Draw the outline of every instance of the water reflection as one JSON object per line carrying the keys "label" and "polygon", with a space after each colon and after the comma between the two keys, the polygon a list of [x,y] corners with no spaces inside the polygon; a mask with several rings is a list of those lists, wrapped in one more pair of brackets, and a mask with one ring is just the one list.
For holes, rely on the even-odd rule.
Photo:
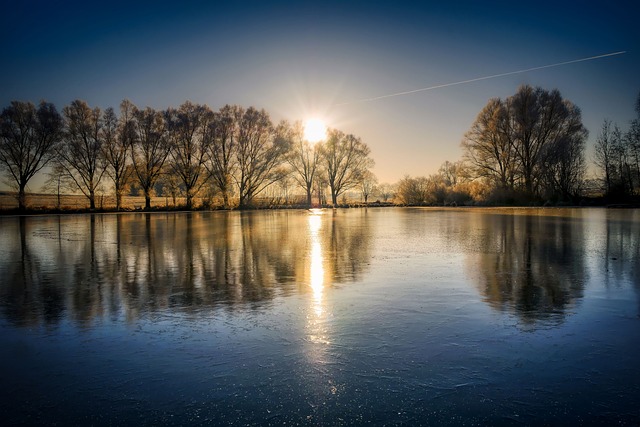
{"label": "water reflection", "polygon": [[600,270],[605,272],[605,283],[607,287],[616,286],[629,282],[635,285],[636,289],[640,290],[640,211],[636,210],[632,218],[627,211],[623,210],[608,210],[604,233],[604,254]]}
{"label": "water reflection", "polygon": [[323,305],[324,279],[324,272],[322,246],[320,232],[322,224],[322,211],[312,211],[308,218],[309,226],[310,252],[309,258],[309,285],[313,294],[310,301],[311,307],[307,315],[307,324],[308,340],[311,344],[308,354],[311,362],[316,364],[324,361],[324,349],[320,346],[331,343],[330,342],[326,328],[326,311]]}
{"label": "water reflection", "polygon": [[[586,224],[582,219],[568,216],[540,215],[534,212],[526,215],[491,213],[475,217],[475,227],[482,232],[482,238],[476,239],[479,244],[479,255],[469,258],[470,268],[479,288],[490,306],[498,310],[512,310],[526,325],[541,320],[560,322],[582,296],[589,275],[585,256]],[[477,233],[470,231],[469,236],[477,238]]]}
{"label": "water reflection", "polygon": [[[169,309],[195,315],[202,309],[220,308],[226,310],[257,308],[270,304],[273,299],[295,293],[311,293],[318,315],[322,314],[323,291],[334,283],[347,283],[359,278],[365,268],[370,246],[368,224],[363,223],[356,227],[348,220],[336,220],[335,213],[319,211],[275,211],[265,212],[176,213],[61,216],[53,217],[0,217],[1,236],[0,276],[5,277],[0,287],[0,308],[7,319],[18,325],[56,324],[66,317],[79,324],[89,326],[99,318],[121,318],[132,321],[147,313]],[[308,229],[308,238],[301,238],[301,230]]]}
{"label": "water reflection", "polygon": [[321,225],[321,219],[322,211],[318,210],[314,210],[309,217],[309,231],[311,242],[310,265],[310,285],[313,292],[313,297],[315,312],[317,316],[321,316],[323,311],[322,306],[322,299],[324,283],[324,274],[323,259],[321,241],[319,233]]}
{"label": "water reflection", "polygon": [[[363,279],[370,263],[372,243],[392,228],[396,234],[378,242],[392,248],[399,244],[408,255],[424,249],[464,256],[468,275],[486,301],[495,310],[515,313],[525,326],[541,321],[561,322],[583,298],[585,283],[594,278],[611,288],[631,283],[640,303],[640,213],[634,211],[598,210],[543,210],[505,210],[395,211],[340,210],[92,215],[0,218],[0,308],[5,318],[18,325],[57,325],[64,317],[87,328],[98,319],[124,319],[131,322],[148,313],[170,309],[193,315],[204,309],[260,309],[275,299],[295,293],[309,294],[315,318],[325,316],[327,290],[335,286]],[[398,229],[392,227],[400,212],[407,221]]]}

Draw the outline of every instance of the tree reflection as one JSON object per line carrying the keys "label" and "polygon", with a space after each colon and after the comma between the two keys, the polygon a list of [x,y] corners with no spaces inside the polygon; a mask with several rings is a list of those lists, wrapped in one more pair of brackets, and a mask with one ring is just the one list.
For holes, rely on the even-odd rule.
{"label": "tree reflection", "polygon": [[2,296],[0,303],[4,316],[17,324],[27,326],[42,323],[49,325],[55,323],[62,315],[65,310],[64,295],[59,281],[42,270],[41,266],[62,261],[48,259],[47,254],[40,254],[37,245],[32,245],[31,236],[33,229],[31,221],[25,217],[14,218],[14,233],[4,233],[2,245],[5,249],[14,248],[13,252],[3,257],[0,273],[2,280]]}
{"label": "tree reflection", "polygon": [[623,209],[619,210],[607,210],[607,219],[604,234],[603,250],[604,256],[600,258],[602,263],[598,267],[603,273],[604,285],[609,288],[618,287],[624,283],[631,283],[635,289],[638,302],[638,313],[640,317],[640,212],[636,210],[631,211]]}
{"label": "tree reflection", "polygon": [[478,228],[482,231],[481,246],[477,260],[472,262],[480,289],[490,306],[499,310],[513,310],[527,325],[543,319],[554,321],[560,321],[569,307],[582,297],[585,283],[588,275],[586,267],[584,241],[584,223],[578,219],[560,216],[497,214],[479,215],[481,223]]}
{"label": "tree reflection", "polygon": [[[276,298],[299,292],[320,292],[336,282],[346,283],[355,279],[364,271],[369,251],[367,222],[326,211],[322,216],[323,225],[310,237],[307,211],[260,211],[254,212],[180,213],[147,213],[53,217],[2,218],[2,244],[8,253],[0,261],[0,274],[8,279],[0,285],[0,302],[4,316],[13,323],[20,325],[57,324],[65,317],[87,327],[97,319],[122,317],[129,322],[142,315],[169,309],[195,315],[199,310],[217,308],[227,310],[259,308]],[[309,287],[309,274],[317,281],[319,268],[324,272],[318,290]],[[321,246],[321,256],[314,258]]]}

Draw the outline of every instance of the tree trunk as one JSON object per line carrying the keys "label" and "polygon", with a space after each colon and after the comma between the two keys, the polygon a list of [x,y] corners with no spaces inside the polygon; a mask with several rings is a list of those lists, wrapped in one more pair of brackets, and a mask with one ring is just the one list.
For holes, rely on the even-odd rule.
{"label": "tree trunk", "polygon": [[95,210],[95,193],[92,189],[89,194],[90,210]]}
{"label": "tree trunk", "polygon": [[230,208],[229,203],[229,197],[227,189],[226,188],[222,190],[223,196],[223,202],[224,208]]}
{"label": "tree trunk", "polygon": [[122,204],[122,192],[121,190],[117,190],[116,193],[116,210],[119,211],[120,211]]}
{"label": "tree trunk", "polygon": [[311,185],[307,185],[306,191],[307,193],[307,203],[308,207],[312,207],[312,187]]}
{"label": "tree trunk", "polygon": [[26,196],[25,191],[26,183],[21,183],[19,186],[18,199],[19,211],[22,211],[26,210]]}
{"label": "tree trunk", "polygon": [[150,210],[151,208],[151,204],[150,200],[151,198],[149,189],[144,189],[145,205],[145,210]]}
{"label": "tree trunk", "polygon": [[186,192],[186,209],[188,210],[192,210],[193,202],[193,197],[192,193],[190,189],[187,189]]}

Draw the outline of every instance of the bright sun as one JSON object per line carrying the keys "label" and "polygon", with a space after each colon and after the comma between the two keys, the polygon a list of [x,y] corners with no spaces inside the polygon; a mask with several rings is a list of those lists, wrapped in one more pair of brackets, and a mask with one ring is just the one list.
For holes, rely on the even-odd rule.
{"label": "bright sun", "polygon": [[319,119],[310,119],[305,122],[304,127],[304,139],[312,143],[315,143],[322,140],[326,138],[327,127],[323,121]]}

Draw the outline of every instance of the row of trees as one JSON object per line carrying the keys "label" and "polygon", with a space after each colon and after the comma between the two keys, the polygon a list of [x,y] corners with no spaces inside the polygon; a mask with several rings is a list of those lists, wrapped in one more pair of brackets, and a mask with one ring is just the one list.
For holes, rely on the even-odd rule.
{"label": "row of trees", "polygon": [[[149,108],[139,109],[127,100],[121,102],[119,115],[111,108],[102,111],[78,100],[64,107],[60,116],[52,104],[43,102],[37,107],[30,103],[15,101],[0,114],[0,166],[17,189],[20,208],[25,208],[25,189],[29,180],[47,164],[51,164],[58,185],[65,182],[86,195],[91,207],[95,209],[95,195],[99,185],[108,177],[116,196],[116,206],[120,208],[123,194],[133,184],[144,193],[147,209],[154,190],[160,181],[175,196],[178,192],[185,196],[187,208],[192,209],[194,196],[213,191],[219,195],[225,207],[250,206],[256,196],[275,183],[287,191],[291,182],[304,191],[307,205],[311,205],[314,192],[324,204],[324,190],[330,189],[332,203],[349,190],[358,190],[366,204],[370,197],[405,204],[525,203],[542,200],[571,201],[583,195],[586,173],[585,145],[588,133],[582,123],[580,109],[555,91],[524,85],[512,97],[491,99],[481,111],[462,141],[464,158],[457,162],[445,162],[437,172],[427,177],[406,177],[395,184],[377,184],[369,147],[358,138],[335,129],[328,130],[326,140],[315,145],[304,139],[303,124],[283,121],[274,125],[264,110],[228,105],[215,112],[206,106],[186,102],[179,107],[160,111]],[[640,95],[636,104],[637,116],[626,133],[606,119],[596,141],[594,159],[603,194],[617,198],[638,194],[640,190]]]}
{"label": "row of trees", "polygon": [[232,206],[232,195],[237,195],[239,207],[249,206],[257,195],[270,185],[290,176],[307,192],[307,203],[311,205],[313,186],[329,187],[334,205],[341,194],[367,180],[373,163],[369,147],[358,138],[335,129],[329,130],[325,141],[312,145],[303,138],[303,124],[284,121],[273,125],[267,111],[228,105],[215,112],[207,106],[186,102],[179,107],[160,111],[148,107],[140,109],[127,100],[121,102],[119,115],[112,109],[90,108],[85,101],[75,100],[59,114],[53,104],[43,102],[37,107],[31,103],[15,101],[0,114],[0,164],[9,180],[18,190],[19,209],[25,209],[25,190],[30,179],[47,165],[52,165],[52,175],[59,185],[69,185],[85,195],[94,210],[97,190],[107,176],[111,182],[116,198],[116,208],[120,210],[123,193],[133,183],[140,187],[145,197],[145,205],[148,210],[154,187],[161,177],[169,177],[185,196],[188,210],[193,207],[193,199],[205,189],[214,189],[221,197],[226,208]]}

